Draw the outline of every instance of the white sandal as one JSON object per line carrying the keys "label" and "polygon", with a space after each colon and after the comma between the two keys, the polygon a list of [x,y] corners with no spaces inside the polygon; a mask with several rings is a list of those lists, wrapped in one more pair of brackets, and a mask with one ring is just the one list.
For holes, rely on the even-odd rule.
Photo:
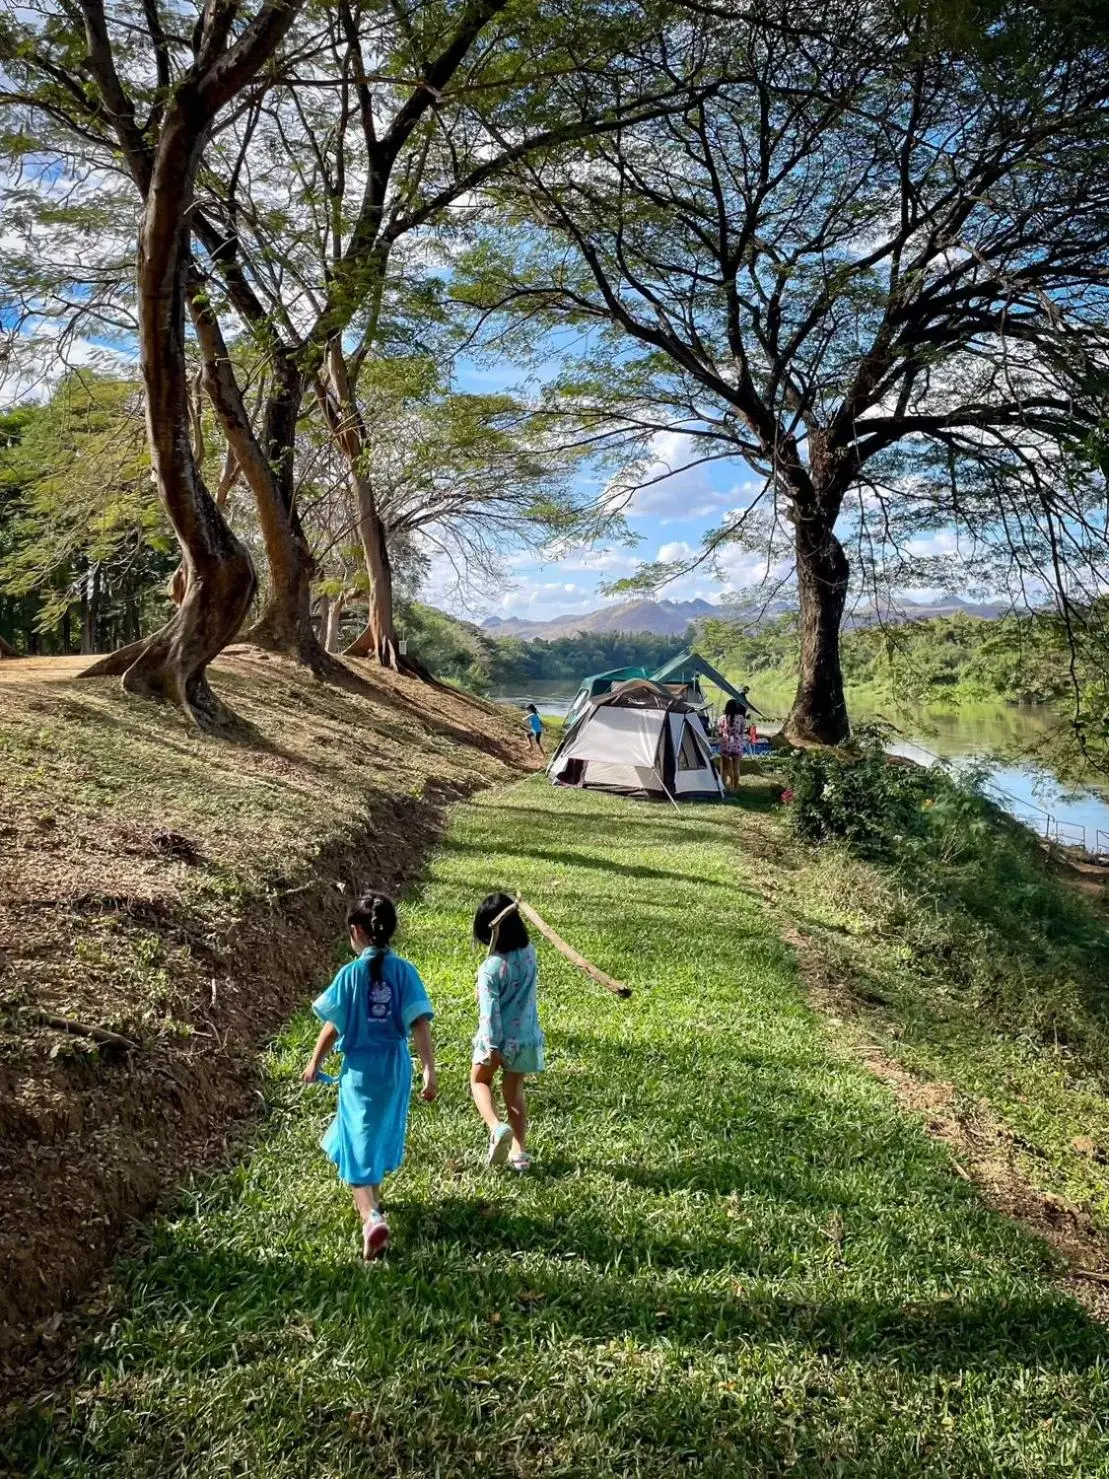
{"label": "white sandal", "polygon": [[503,1165],[508,1158],[511,1149],[512,1139],[512,1131],[509,1125],[501,1123],[490,1131],[486,1162],[488,1167]]}
{"label": "white sandal", "polygon": [[533,1163],[532,1157],[525,1152],[519,1152],[509,1156],[508,1163],[509,1167],[515,1171],[522,1174],[531,1169]]}
{"label": "white sandal", "polygon": [[372,1213],[363,1226],[363,1257],[367,1262],[376,1259],[384,1252],[390,1237],[390,1230],[382,1213]]}

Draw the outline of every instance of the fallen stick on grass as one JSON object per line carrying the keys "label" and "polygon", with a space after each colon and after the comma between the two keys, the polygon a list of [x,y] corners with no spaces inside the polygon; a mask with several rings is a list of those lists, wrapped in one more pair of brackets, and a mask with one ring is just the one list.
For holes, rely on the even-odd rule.
{"label": "fallen stick on grass", "polygon": [[99,1026],[87,1025],[65,1017],[45,1012],[38,1012],[33,1015],[40,1023],[71,1034],[88,1037],[97,1043],[119,1047],[132,1051],[138,1051],[138,1045],[129,1039]]}
{"label": "fallen stick on grass", "polygon": [[518,896],[516,902],[516,908],[528,921],[534,925],[555,948],[576,966],[612,993],[624,999],[631,998],[631,988],[615,980],[595,966],[559,936],[530,905]]}

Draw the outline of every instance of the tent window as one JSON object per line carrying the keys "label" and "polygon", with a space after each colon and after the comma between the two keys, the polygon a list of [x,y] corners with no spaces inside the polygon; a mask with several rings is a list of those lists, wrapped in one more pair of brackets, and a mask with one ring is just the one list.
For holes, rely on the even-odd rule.
{"label": "tent window", "polygon": [[704,762],[698,749],[688,722],[683,728],[681,745],[677,759],[677,769],[682,770],[698,770],[703,768]]}

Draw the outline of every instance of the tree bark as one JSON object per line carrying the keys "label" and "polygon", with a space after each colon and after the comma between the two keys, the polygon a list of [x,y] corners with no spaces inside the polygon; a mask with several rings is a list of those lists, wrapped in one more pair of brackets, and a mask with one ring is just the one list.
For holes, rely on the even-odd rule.
{"label": "tree bark", "polygon": [[80,640],[80,655],[90,655],[94,650],[91,633],[90,604],[88,587],[89,575],[86,570],[81,583],[80,608],[81,633]]}
{"label": "tree bark", "polygon": [[206,666],[237,632],[253,599],[256,583],[252,562],[205,487],[190,441],[190,411],[185,349],[185,287],[191,259],[189,225],[198,166],[213,120],[252,80],[277,49],[301,8],[304,0],[264,0],[254,17],[235,34],[236,4],[206,4],[194,35],[194,65],[150,114],[145,130],[137,124],[135,105],[122,82],[102,4],[82,0],[78,10],[84,24],[87,71],[95,81],[143,204],[137,270],[138,334],[152,470],[183,552],[184,590],[182,602],[161,631],[87,670],[89,674],[121,673],[127,691],[174,701],[202,727],[211,728],[237,722],[212,694],[205,675]]}
{"label": "tree bark", "polygon": [[368,657],[396,671],[422,673],[422,669],[401,656],[395,629],[392,570],[388,549],[388,533],[377,506],[372,482],[366,472],[364,456],[368,441],[364,420],[355,402],[340,344],[332,343],[328,355],[329,385],[317,383],[317,394],[332,435],[345,462],[358,509],[358,530],[369,582],[367,627],[344,651],[347,656]]}
{"label": "tree bark", "polygon": [[840,656],[840,629],[848,591],[849,569],[845,552],[834,532],[834,518],[817,507],[804,514],[798,509],[795,525],[795,551],[799,606],[800,672],[796,694],[784,727],[786,737],[798,743],[841,744],[850,735]]}
{"label": "tree bark", "polygon": [[17,655],[15,649],[0,635],[0,659],[7,658],[13,658]]}
{"label": "tree bark", "polygon": [[334,599],[328,601],[324,615],[324,646],[328,652],[335,652],[339,651],[341,621],[347,598],[345,592]]}
{"label": "tree bark", "polygon": [[359,506],[358,528],[369,581],[367,624],[363,631],[345,651],[348,656],[366,656],[396,671],[408,670],[408,665],[400,654],[395,628],[393,597],[393,581],[386,528],[377,512],[370,480],[354,469],[350,473]]}
{"label": "tree bark", "polygon": [[185,284],[189,262],[187,216],[208,122],[196,96],[195,82],[182,83],[167,110],[146,193],[138,253],[138,299],[140,360],[153,474],[183,550],[185,586],[182,602],[163,628],[146,641],[126,648],[86,670],[87,675],[122,674],[124,688],[130,693],[174,701],[202,728],[223,727],[234,719],[212,694],[204,671],[209,663],[236,634],[254,597],[255,577],[248,553],[229,527],[204,484],[190,444],[190,409],[185,347]]}
{"label": "tree bark", "polygon": [[194,267],[190,273],[190,307],[203,358],[205,388],[222,424],[236,463],[254,494],[269,567],[270,581],[265,604],[256,622],[243,634],[244,639],[267,649],[288,654],[322,678],[334,673],[339,665],[329,658],[319,640],[311,613],[311,579],[316,566],[295,505],[295,436],[303,395],[303,376],[291,354],[276,349],[270,367],[272,389],[267,401],[261,444],[255,435],[220,327],[210,305],[203,280]]}

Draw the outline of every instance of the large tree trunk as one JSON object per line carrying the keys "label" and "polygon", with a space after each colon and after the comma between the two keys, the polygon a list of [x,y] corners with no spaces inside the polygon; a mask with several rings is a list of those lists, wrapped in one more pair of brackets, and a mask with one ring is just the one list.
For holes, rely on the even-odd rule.
{"label": "large tree trunk", "polygon": [[784,730],[786,737],[797,742],[833,745],[848,739],[849,726],[840,656],[840,628],[847,595],[849,572],[846,556],[827,515],[818,511],[803,517],[799,511],[795,522],[795,552],[800,614],[800,673],[797,691]]}
{"label": "large tree trunk", "polygon": [[365,470],[365,452],[369,444],[364,421],[354,397],[341,347],[336,341],[329,347],[328,360],[329,387],[319,383],[317,387],[319,399],[334,439],[344,459],[358,508],[358,527],[369,583],[367,627],[346,650],[346,655],[368,657],[391,669],[423,674],[422,668],[409,662],[401,655],[396,634],[393,604],[393,582],[386,527],[379,513],[372,482]]}
{"label": "large tree trunk", "polygon": [[323,649],[312,620],[310,587],[315,565],[295,504],[295,437],[303,393],[302,375],[291,355],[278,350],[272,361],[273,388],[267,402],[261,445],[254,433],[221,330],[197,276],[197,291],[191,294],[193,321],[204,358],[205,386],[224,428],[236,463],[254,495],[270,571],[269,592],[261,614],[243,638],[265,648],[290,655],[323,678],[342,669]]}
{"label": "large tree trunk", "polygon": [[187,215],[206,127],[195,115],[200,111],[193,87],[186,83],[179,88],[167,112],[146,193],[138,256],[138,302],[140,355],[153,474],[184,553],[185,597],[166,625],[149,639],[126,648],[86,670],[88,676],[120,672],[127,692],[174,701],[201,726],[210,729],[233,719],[211,692],[204,670],[239,629],[254,595],[255,579],[249,554],[228,526],[202,480],[190,443],[190,413],[185,350],[185,287],[188,258]]}
{"label": "large tree trunk", "polygon": [[406,670],[408,666],[400,653],[395,629],[392,570],[388,550],[387,532],[377,512],[369,480],[352,467],[350,474],[359,506],[358,528],[370,584],[367,623],[363,631],[346,650],[347,655],[369,657],[394,670]]}

